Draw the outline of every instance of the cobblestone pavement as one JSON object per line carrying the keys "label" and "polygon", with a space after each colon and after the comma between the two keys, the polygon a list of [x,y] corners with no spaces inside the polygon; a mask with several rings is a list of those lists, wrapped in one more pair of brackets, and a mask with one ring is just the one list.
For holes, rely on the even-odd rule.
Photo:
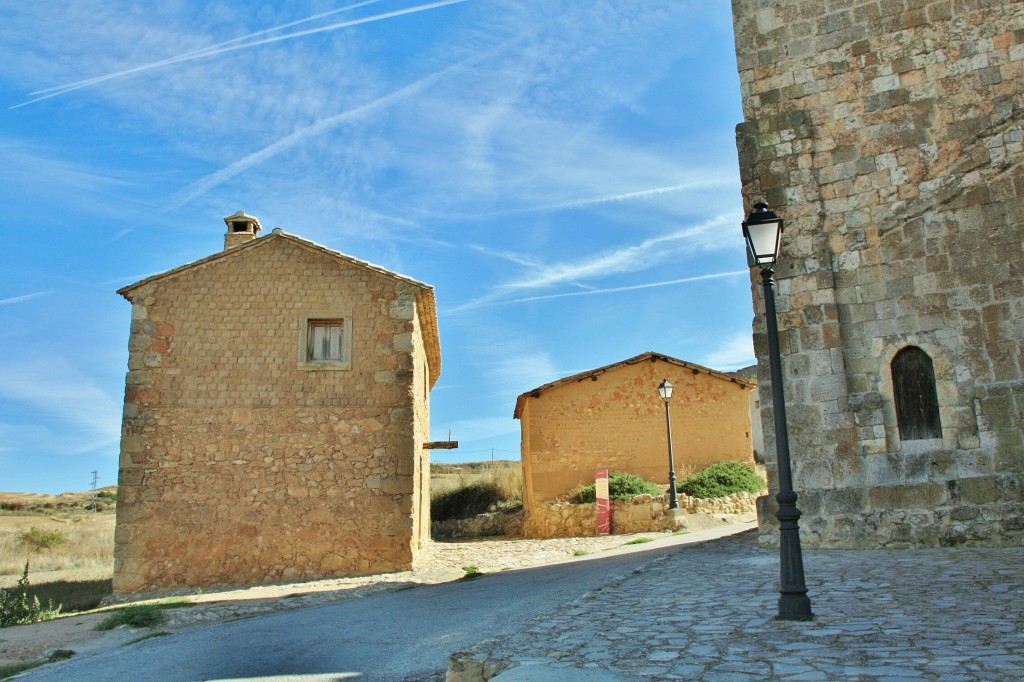
{"label": "cobblestone pavement", "polygon": [[[949,548],[878,550],[803,550],[814,622],[775,621],[778,577],[778,550],[757,548],[755,533],[750,532],[680,549],[565,608],[535,621],[513,639],[487,642],[453,656],[448,679],[473,679],[453,671],[479,669],[482,661],[489,672],[517,665],[516,679],[561,679],[559,668],[609,671],[626,680],[702,680],[708,682],[741,682],[757,680],[850,680],[875,681],[940,680],[944,682],[1024,679],[1024,548]],[[522,676],[532,667],[536,676]]]}

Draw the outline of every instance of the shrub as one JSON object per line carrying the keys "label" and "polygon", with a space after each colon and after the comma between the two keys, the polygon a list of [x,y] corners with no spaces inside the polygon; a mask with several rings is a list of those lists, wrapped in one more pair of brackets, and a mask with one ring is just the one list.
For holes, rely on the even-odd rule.
{"label": "shrub", "polygon": [[701,498],[711,498],[726,497],[741,492],[756,493],[766,489],[766,483],[750,466],[734,461],[720,461],[679,482],[677,486],[678,491],[692,497]]}
{"label": "shrub", "polygon": [[68,543],[68,539],[60,530],[46,530],[37,528],[33,526],[28,530],[20,532],[17,537],[19,544],[29,548],[30,550],[37,551],[48,549]]}
{"label": "shrub", "polygon": [[29,585],[28,572],[29,566],[26,562],[23,574],[14,588],[0,588],[0,627],[6,627],[37,622],[54,618],[60,613],[61,605],[54,606],[51,600],[44,608],[40,602],[38,596],[29,597],[28,591]]}
{"label": "shrub", "polygon": [[161,623],[166,619],[160,604],[145,604],[120,608],[96,625],[94,629],[100,631],[111,630],[119,626],[124,625],[135,628],[152,627]]}
{"label": "shrub", "polygon": [[481,513],[485,513],[499,506],[503,498],[497,486],[493,483],[481,481],[443,492],[431,500],[431,521],[441,521],[471,517]]}
{"label": "shrub", "polygon": [[[609,495],[611,499],[625,500],[642,495],[658,496],[664,493],[661,486],[634,474],[613,471],[609,475]],[[576,488],[571,495],[571,501],[578,504],[596,502],[596,484],[592,483]]]}
{"label": "shrub", "polygon": [[439,480],[431,479],[431,521],[441,521],[473,517],[478,514],[501,510],[508,511],[522,506],[522,468],[504,463],[493,466],[478,466],[469,474],[450,474]]}

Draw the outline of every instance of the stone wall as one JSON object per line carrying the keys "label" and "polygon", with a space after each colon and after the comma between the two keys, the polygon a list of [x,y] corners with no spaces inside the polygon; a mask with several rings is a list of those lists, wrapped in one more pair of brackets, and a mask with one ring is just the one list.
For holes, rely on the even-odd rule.
{"label": "stone wall", "polygon": [[[275,234],[232,249],[209,260],[121,290],[133,304],[124,412],[115,553],[114,591],[120,593],[183,587],[252,584],[409,569],[421,540],[418,530],[423,505],[421,443],[428,437],[424,380],[412,380],[424,360],[416,305],[425,287],[355,263],[340,262],[297,239]],[[306,318],[351,320],[351,355],[348,367],[318,368],[305,363],[300,339]]]}
{"label": "stone wall", "polygon": [[[642,495],[628,500],[612,500],[612,534],[621,534],[672,531],[686,527],[686,516],[690,514],[739,514],[755,512],[757,496],[746,493],[739,493],[725,498],[705,499],[695,498],[682,494],[678,495],[679,511],[669,510],[669,495],[657,496]],[[579,504],[563,501],[540,503],[534,512],[526,518],[523,528],[523,536],[534,538],[596,536],[596,509],[593,503]]]}
{"label": "stone wall", "polygon": [[[777,275],[777,300],[795,488],[799,491],[804,542],[828,546],[849,546],[1019,543],[1023,541],[1024,323],[1024,168],[1024,2],[1005,0],[734,0],[735,33],[745,121],[736,128],[745,208],[763,198],[787,223]],[[901,441],[890,362],[907,346],[921,349],[932,359],[942,437]],[[757,354],[770,487],[776,487],[775,443],[759,274],[752,274]],[[775,542],[773,500],[766,499],[761,517],[765,541]]]}
{"label": "stone wall", "polygon": [[509,536],[521,536],[523,527],[524,511],[520,510],[516,512],[496,512],[481,514],[465,519],[453,519],[442,521],[433,521],[431,525],[431,534],[434,539],[452,539],[478,537]]}

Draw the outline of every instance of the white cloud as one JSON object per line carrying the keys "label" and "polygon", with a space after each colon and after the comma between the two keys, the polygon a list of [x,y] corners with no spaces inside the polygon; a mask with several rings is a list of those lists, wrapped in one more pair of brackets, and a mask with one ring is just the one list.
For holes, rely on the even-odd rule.
{"label": "white cloud", "polygon": [[733,336],[724,339],[717,350],[706,355],[701,363],[708,367],[724,371],[733,371],[750,365],[756,362],[753,345],[752,334],[747,330],[746,332],[736,332]]}
{"label": "white cloud", "polygon": [[3,449],[9,452],[18,451],[29,453],[40,450],[72,455],[91,451],[97,448],[116,444],[120,439],[121,404],[98,387],[95,381],[59,358],[13,363],[0,367],[0,399],[30,408],[27,412],[35,416],[34,424],[8,423],[0,424],[5,435]]}

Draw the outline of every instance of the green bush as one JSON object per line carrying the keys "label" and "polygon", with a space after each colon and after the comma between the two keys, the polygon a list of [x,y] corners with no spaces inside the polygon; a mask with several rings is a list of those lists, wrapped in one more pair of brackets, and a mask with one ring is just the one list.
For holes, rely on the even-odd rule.
{"label": "green bush", "polygon": [[14,588],[0,588],[0,627],[6,627],[37,622],[54,618],[60,613],[61,605],[54,606],[51,600],[44,608],[37,596],[29,597],[28,563],[26,563],[22,577]]}
{"label": "green bush", "polygon": [[[660,485],[646,480],[634,474],[613,471],[609,475],[609,498],[622,500],[631,499],[640,495],[648,495],[657,496],[665,493]],[[596,484],[591,484],[578,487],[572,492],[571,501],[578,504],[596,502]]]}
{"label": "green bush", "polygon": [[712,498],[725,497],[741,492],[756,493],[766,489],[766,483],[750,466],[734,461],[720,461],[691,476],[684,479],[677,484],[677,491],[696,498]]}
{"label": "green bush", "polygon": [[37,528],[33,526],[28,530],[18,533],[17,539],[20,544],[34,551],[38,551],[48,549],[68,543],[68,539],[60,530],[45,530]]}

